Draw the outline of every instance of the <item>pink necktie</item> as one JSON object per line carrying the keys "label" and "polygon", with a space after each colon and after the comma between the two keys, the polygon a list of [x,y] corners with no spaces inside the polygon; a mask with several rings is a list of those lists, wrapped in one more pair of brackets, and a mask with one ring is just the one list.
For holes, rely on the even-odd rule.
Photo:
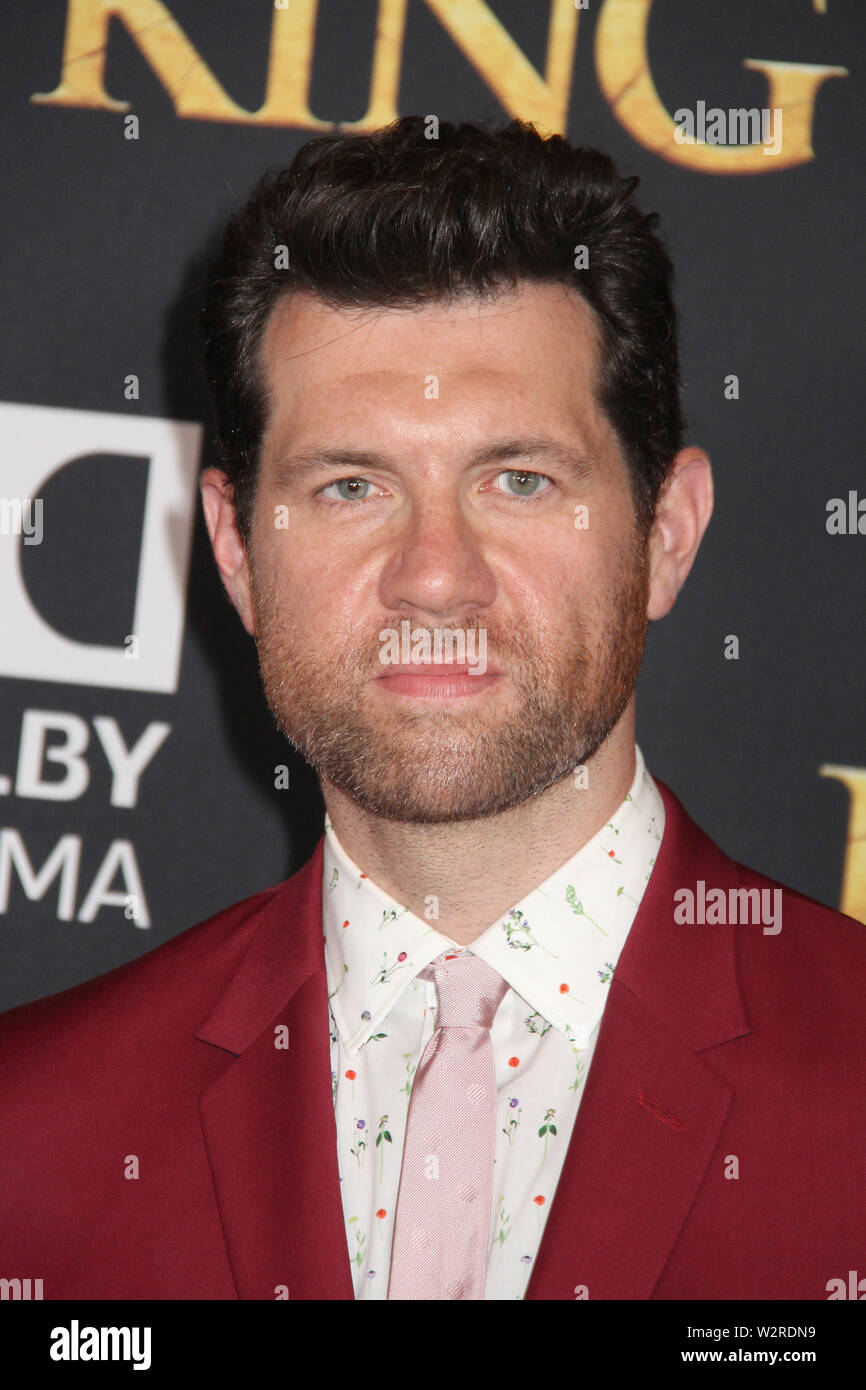
{"label": "pink necktie", "polygon": [[388,1300],[469,1300],[484,1298],[492,1199],[497,1094],[494,1058],[489,1031],[497,1010],[509,987],[503,977],[475,955],[466,953],[439,957],[433,966],[437,998],[437,1026],[422,1055],[411,1090],[397,1203],[388,1294]]}

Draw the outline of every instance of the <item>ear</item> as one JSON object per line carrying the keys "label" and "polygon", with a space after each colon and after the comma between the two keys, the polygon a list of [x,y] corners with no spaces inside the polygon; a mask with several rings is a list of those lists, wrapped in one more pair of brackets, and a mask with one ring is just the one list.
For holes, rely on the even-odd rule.
{"label": "ear", "polygon": [[204,513],[214,555],[225,589],[247,632],[254,637],[255,633],[249,566],[246,550],[237,527],[233,487],[224,471],[210,467],[201,474],[200,489]]}
{"label": "ear", "polygon": [[714,497],[710,460],[705,452],[690,445],[676,455],[671,471],[662,489],[656,508],[655,520],[649,538],[649,593],[647,616],[650,620],[660,619],[670,611],[689,573],[712,514]]}

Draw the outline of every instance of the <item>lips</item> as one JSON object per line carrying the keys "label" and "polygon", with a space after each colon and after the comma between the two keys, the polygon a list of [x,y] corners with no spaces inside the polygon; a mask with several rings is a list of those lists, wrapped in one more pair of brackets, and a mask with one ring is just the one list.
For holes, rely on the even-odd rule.
{"label": "lips", "polygon": [[385,694],[424,701],[445,702],[480,696],[500,683],[503,673],[489,668],[473,673],[473,667],[465,663],[430,662],[408,665],[389,665],[376,677],[377,688]]}
{"label": "lips", "polygon": [[[383,666],[377,676],[378,680],[392,676],[414,676],[420,678],[443,678],[470,675],[477,669],[477,665],[462,663],[436,662],[418,662],[407,664],[390,664]],[[489,662],[485,662],[485,674],[502,675],[503,671]]]}

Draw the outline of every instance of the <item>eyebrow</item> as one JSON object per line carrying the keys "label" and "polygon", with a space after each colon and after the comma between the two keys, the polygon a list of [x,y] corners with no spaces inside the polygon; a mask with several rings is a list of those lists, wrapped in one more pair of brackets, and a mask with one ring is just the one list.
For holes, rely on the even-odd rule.
{"label": "eyebrow", "polygon": [[[278,466],[275,479],[277,487],[287,487],[314,475],[343,469],[360,474],[369,468],[394,472],[394,463],[387,455],[364,449],[316,447],[285,459]],[[470,457],[469,466],[475,467],[498,462],[507,462],[517,459],[550,459],[558,461],[575,480],[584,481],[593,467],[588,457],[578,450],[551,440],[539,438],[510,438],[483,445]]]}

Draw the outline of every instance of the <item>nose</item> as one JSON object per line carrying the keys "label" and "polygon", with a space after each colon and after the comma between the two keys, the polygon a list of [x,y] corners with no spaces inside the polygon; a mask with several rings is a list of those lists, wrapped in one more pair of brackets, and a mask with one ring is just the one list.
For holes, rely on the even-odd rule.
{"label": "nose", "polygon": [[390,611],[403,611],[440,620],[447,616],[456,620],[465,620],[473,611],[491,606],[496,594],[495,577],[483,555],[480,537],[461,506],[459,496],[431,499],[428,492],[424,500],[415,499],[380,574],[378,598]]}

